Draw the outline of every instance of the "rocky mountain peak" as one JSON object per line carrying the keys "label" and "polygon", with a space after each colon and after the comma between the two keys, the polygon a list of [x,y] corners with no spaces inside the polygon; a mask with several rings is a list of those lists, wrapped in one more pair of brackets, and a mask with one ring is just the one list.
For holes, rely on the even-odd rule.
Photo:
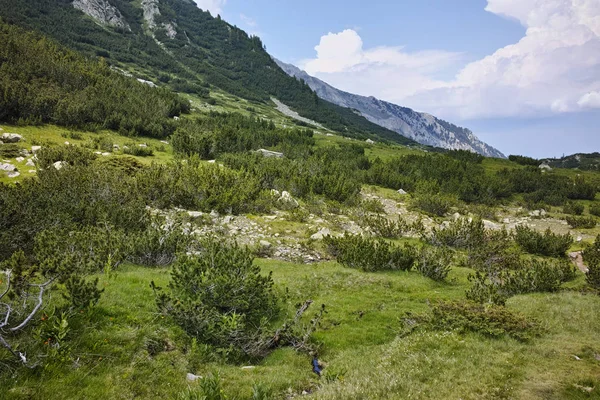
{"label": "rocky mountain peak", "polygon": [[121,13],[116,7],[112,5],[106,0],[74,0],[72,4],[77,9],[78,9],[95,20],[100,24],[123,29],[130,31],[131,29]]}

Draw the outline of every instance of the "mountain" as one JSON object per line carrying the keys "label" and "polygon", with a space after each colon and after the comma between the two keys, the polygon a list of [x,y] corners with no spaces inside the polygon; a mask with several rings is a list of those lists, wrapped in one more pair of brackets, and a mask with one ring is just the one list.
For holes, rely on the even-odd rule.
{"label": "mountain", "polygon": [[355,110],[371,122],[396,132],[421,144],[453,150],[469,150],[488,157],[505,158],[504,154],[480,140],[468,129],[459,127],[426,113],[417,112],[409,108],[403,107],[371,97],[357,95],[342,91],[310,75],[293,65],[284,63],[278,60],[274,60],[288,74],[307,83],[309,87],[315,91],[320,98],[341,106]]}
{"label": "mountain", "polygon": [[289,76],[270,57],[260,39],[200,9],[190,0],[47,0],[41,1],[19,0],[1,0],[0,5],[0,17],[6,22],[40,32],[89,57],[101,57],[112,67],[142,80],[180,92],[192,93],[210,102],[209,92],[219,90],[250,101],[275,106],[271,99],[276,99],[303,117],[316,122],[328,129],[363,140],[369,138],[403,144],[417,145],[415,141],[399,136],[393,131],[372,122],[350,109],[320,99],[308,85]]}

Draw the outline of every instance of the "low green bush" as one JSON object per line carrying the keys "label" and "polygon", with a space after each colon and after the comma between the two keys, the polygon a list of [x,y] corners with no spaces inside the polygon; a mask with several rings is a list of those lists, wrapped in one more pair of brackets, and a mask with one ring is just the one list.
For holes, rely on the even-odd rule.
{"label": "low green bush", "polygon": [[563,235],[555,234],[549,229],[548,229],[542,234],[526,226],[517,226],[515,230],[515,240],[523,249],[529,253],[552,257],[563,257],[573,243],[573,239],[569,233]]}
{"label": "low green bush", "polygon": [[576,229],[580,228],[583,229],[591,229],[595,228],[598,222],[595,217],[591,216],[587,217],[583,217],[567,216],[566,220],[570,227]]}
{"label": "low green bush", "polygon": [[462,249],[472,249],[480,246],[485,242],[486,231],[482,220],[477,218],[473,219],[461,218],[451,222],[447,226],[440,228],[433,228],[428,240],[432,245],[439,246],[447,246]]}
{"label": "low green bush", "polygon": [[593,203],[590,207],[589,211],[591,215],[592,215],[600,217],[600,203]]}
{"label": "low green bush", "polygon": [[170,226],[162,225],[160,220],[155,220],[148,229],[139,233],[134,233],[129,236],[129,246],[127,259],[133,263],[146,266],[165,266],[169,265],[175,261],[177,254],[186,252],[192,241],[191,236],[183,233],[181,224],[173,222]]}
{"label": "low green bush", "polygon": [[583,204],[575,202],[569,201],[563,207],[563,213],[567,214],[576,215],[582,215],[584,211],[585,208]]}
{"label": "low green bush", "polygon": [[7,143],[3,144],[0,144],[0,157],[3,158],[15,158],[20,156],[21,154],[22,149],[17,144],[11,143]]}
{"label": "low green bush", "polygon": [[78,146],[68,145],[62,145],[64,146],[43,147],[36,153],[37,163],[40,168],[45,169],[49,168],[55,163],[59,161],[65,162],[72,166],[88,166],[98,157],[92,151]]}
{"label": "low green bush", "polygon": [[342,237],[337,238],[329,236],[324,238],[324,243],[328,247],[329,251],[337,260],[341,264],[347,267],[359,269],[370,272],[388,270],[410,270],[415,262],[414,249],[408,246],[401,247],[392,245],[382,239],[365,238],[359,235],[352,235],[347,233]]}
{"label": "low green bush", "polygon": [[416,252],[415,261],[415,268],[423,275],[435,281],[444,281],[447,277],[451,269],[453,258],[452,252],[448,249],[444,247],[432,247],[426,246]]}
{"label": "low green bush", "polygon": [[134,156],[143,157],[150,157],[154,155],[154,153],[153,149],[147,147],[133,146],[129,146],[123,150],[125,154]]}
{"label": "low green bush", "polygon": [[279,314],[278,300],[271,275],[261,275],[260,267],[254,264],[251,251],[235,244],[231,245],[210,237],[201,243],[201,250],[198,256],[180,256],[173,266],[168,290],[164,291],[152,284],[157,296],[157,302],[160,312],[171,318],[200,343],[207,344],[221,350],[231,360],[248,358],[253,355],[249,349],[253,347],[267,323]]}
{"label": "low green bush", "polygon": [[429,215],[436,216],[445,216],[456,203],[456,200],[452,196],[440,194],[418,194],[412,201],[412,206],[417,209],[420,210]]}
{"label": "low green bush", "polygon": [[583,258],[587,265],[589,269],[586,275],[586,280],[589,285],[594,288],[600,290],[600,234],[593,244],[589,245],[584,249],[583,254]]}

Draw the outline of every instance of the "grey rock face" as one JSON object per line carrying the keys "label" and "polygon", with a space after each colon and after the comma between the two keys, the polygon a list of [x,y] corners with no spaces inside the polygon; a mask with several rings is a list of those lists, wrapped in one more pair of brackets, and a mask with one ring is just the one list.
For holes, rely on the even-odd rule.
{"label": "grey rock face", "polygon": [[[145,21],[146,21],[148,27],[152,32],[159,27],[155,20],[156,17],[161,15],[159,8],[159,0],[142,0],[141,4]],[[177,35],[176,26],[173,22],[169,23],[164,23],[160,26],[165,29],[167,35],[170,39],[174,39]]]}
{"label": "grey rock face", "polygon": [[474,152],[490,157],[506,158],[501,152],[478,139],[470,130],[456,126],[426,113],[422,113],[371,97],[361,96],[345,92],[335,88],[320,80],[309,75],[295,66],[275,60],[278,65],[289,75],[304,80],[319,97],[340,106],[352,109],[374,123],[396,132],[421,144],[454,150],[466,150]]}
{"label": "grey rock face", "polygon": [[131,30],[129,25],[125,20],[120,11],[105,0],[73,0],[73,6],[93,18],[101,24],[129,30]]}

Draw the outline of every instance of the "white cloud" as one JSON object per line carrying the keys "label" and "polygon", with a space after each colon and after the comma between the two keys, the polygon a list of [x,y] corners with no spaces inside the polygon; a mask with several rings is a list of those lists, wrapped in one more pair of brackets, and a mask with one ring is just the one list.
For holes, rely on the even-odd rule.
{"label": "white cloud", "polygon": [[214,16],[216,16],[222,12],[222,8],[226,3],[227,0],[194,0],[198,7],[203,10],[208,11]]}
{"label": "white cloud", "polygon": [[315,47],[317,58],[301,62],[301,67],[310,74],[315,75],[344,90],[364,95],[377,95],[382,98],[393,100],[397,98],[397,88],[402,87],[402,96],[413,94],[423,89],[438,87],[444,83],[436,80],[432,76],[460,60],[461,54],[442,51],[407,52],[401,47],[378,47],[371,49],[364,49],[362,39],[355,30],[348,29],[338,33],[330,33],[322,37],[319,44]]}
{"label": "white cloud", "polygon": [[579,99],[578,104],[580,107],[585,108],[600,108],[600,92],[596,91],[597,92],[590,92],[584,95]]}
{"label": "white cloud", "polygon": [[345,90],[371,95],[450,118],[467,119],[484,117],[545,115],[555,113],[573,112],[597,106],[597,99],[594,94],[600,93],[600,0],[488,0],[486,11],[518,21],[526,28],[526,34],[519,42],[500,49],[485,58],[465,65],[453,78],[439,79],[440,72],[451,72],[460,55],[441,51],[432,51],[409,53],[398,47],[382,47],[365,50],[359,35],[351,30],[323,36],[317,49],[317,58],[304,62],[307,71]]}
{"label": "white cloud", "polygon": [[253,28],[257,27],[257,22],[252,18],[242,13],[241,15],[240,13],[240,18],[244,24],[245,24],[250,27]]}

